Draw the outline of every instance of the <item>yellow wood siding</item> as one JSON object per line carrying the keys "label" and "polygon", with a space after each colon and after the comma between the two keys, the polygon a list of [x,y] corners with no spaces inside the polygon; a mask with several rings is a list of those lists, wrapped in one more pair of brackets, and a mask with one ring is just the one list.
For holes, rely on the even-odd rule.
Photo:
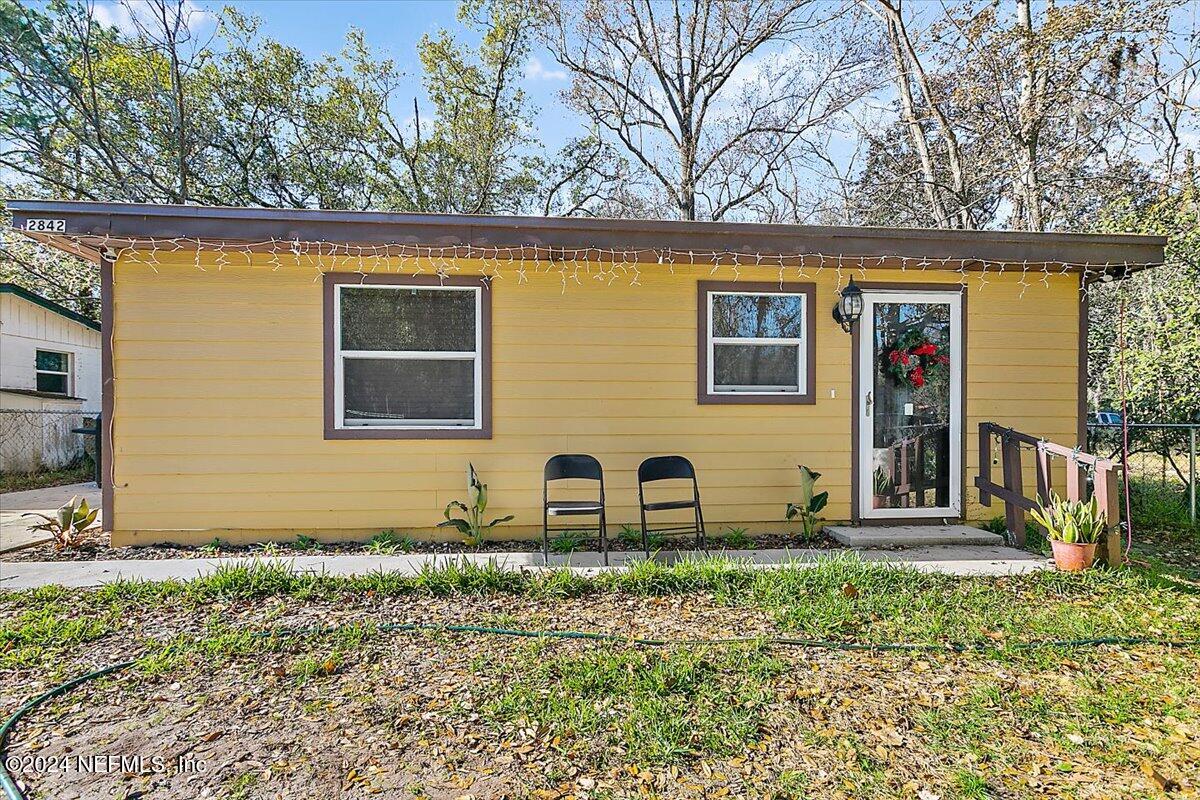
{"label": "yellow wood siding", "polygon": [[[114,272],[115,436],[114,543],[224,539],[254,541],[306,532],[328,537],[360,537],[385,528],[428,534],[448,501],[461,498],[468,459],[489,485],[494,514],[516,514],[512,532],[532,534],[540,526],[541,470],[547,456],[561,452],[590,452],[604,464],[612,525],[637,522],[635,466],[650,454],[681,453],[698,469],[706,518],[713,533],[728,525],[779,530],[785,505],[797,494],[799,462],[817,469],[832,497],[826,515],[839,520],[850,516],[851,340],[830,318],[839,276],[829,268],[816,277],[816,405],[698,405],[696,401],[696,281],[710,279],[710,268],[643,266],[637,287],[620,278],[610,284],[584,275],[563,290],[560,274],[529,272],[522,285],[512,269],[492,285],[493,438],[489,440],[328,440],[323,439],[322,285],[314,268],[247,266],[196,269],[190,256],[173,262],[161,256],[156,271],[125,257]],[[1033,277],[1020,299],[1019,273],[987,274],[985,285],[971,272],[967,311],[967,516],[989,517],[1003,510],[978,508],[973,482],[978,421],[991,420],[1064,443],[1074,443],[1077,426],[1078,279],[1072,276]],[[861,280],[959,283],[958,274],[883,269],[855,275]],[[741,280],[777,280],[777,270],[741,267]],[[733,279],[727,267],[715,279]]]}

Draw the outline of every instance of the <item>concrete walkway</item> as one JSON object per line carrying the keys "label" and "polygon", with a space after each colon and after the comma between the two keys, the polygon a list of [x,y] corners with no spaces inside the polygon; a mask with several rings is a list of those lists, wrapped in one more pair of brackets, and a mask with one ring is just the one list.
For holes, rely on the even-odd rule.
{"label": "concrete walkway", "polygon": [[[75,496],[83,497],[91,507],[99,507],[101,503],[101,491],[93,481],[46,488],[0,494],[0,553],[29,546],[50,540],[50,536],[43,532],[30,530],[30,526],[41,520],[22,516],[28,512],[50,513],[68,502]],[[101,522],[98,515],[97,523]]]}
{"label": "concrete walkway", "polygon": [[[70,587],[95,587],[119,578],[158,581],[169,579],[186,580],[213,573],[221,564],[231,564],[245,559],[196,559],[35,562],[0,562],[0,590],[19,590],[54,584]],[[1045,558],[1003,546],[937,546],[898,550],[868,550],[856,552],[864,560],[912,567],[924,571],[958,575],[997,576],[1026,573],[1048,568]],[[425,566],[455,560],[484,564],[492,561],[509,570],[544,570],[540,553],[484,553],[452,555],[415,554],[383,556],[331,555],[261,558],[262,563],[288,563],[297,571],[347,576],[384,572],[416,574]],[[726,551],[721,555],[770,568],[786,563],[812,564],[831,555],[830,551],[804,550],[765,550],[761,551]],[[582,574],[594,574],[604,569],[599,553],[586,552],[551,557],[551,566],[566,566]],[[618,569],[643,558],[637,553],[611,553],[609,569]],[[657,560],[668,563],[704,556],[696,552],[659,552]]]}

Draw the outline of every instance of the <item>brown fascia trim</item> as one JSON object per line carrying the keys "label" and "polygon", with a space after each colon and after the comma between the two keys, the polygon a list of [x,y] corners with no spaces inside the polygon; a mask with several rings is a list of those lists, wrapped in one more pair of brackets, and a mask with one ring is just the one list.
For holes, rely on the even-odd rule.
{"label": "brown fascia trim", "polygon": [[[11,200],[6,203],[17,230],[30,218],[64,219],[65,235],[28,234],[64,250],[101,248],[107,235],[148,245],[150,241],[184,237],[244,244],[289,239],[370,245],[399,244],[430,246],[608,248],[645,251],[645,260],[654,262],[660,249],[718,251],[751,255],[758,253],[821,253],[860,257],[921,257],[956,260],[1107,265],[1120,276],[1129,271],[1121,265],[1162,263],[1165,238],[1161,236],[792,225],[761,223],[631,220],[572,217],[495,216],[294,209],[237,208],[72,201]],[[935,260],[928,269],[942,269]]]}
{"label": "brown fascia trim", "polygon": [[[866,290],[902,290],[938,292],[958,291],[961,295],[961,311],[962,357],[960,405],[960,461],[961,469],[960,494],[961,514],[953,519],[965,520],[968,503],[966,494],[968,465],[967,460],[968,421],[967,408],[969,385],[968,375],[969,353],[968,324],[968,292],[965,286],[952,283],[919,283],[866,281],[856,284]],[[854,325],[851,336],[851,400],[850,404],[851,424],[851,519],[854,524],[888,525],[912,524],[936,517],[863,517],[859,497],[859,483],[866,477],[860,475],[859,449],[861,437],[861,422],[859,404],[862,388],[860,384],[860,322]]]}
{"label": "brown fascia trim", "polygon": [[[492,439],[492,379],[491,287],[489,279],[460,276],[440,278],[436,276],[364,275],[353,273],[325,273],[323,279],[323,360],[324,439],[329,440],[365,439]],[[477,429],[412,430],[392,429],[382,430],[368,427],[347,429],[337,427],[335,389],[335,339],[338,321],[334,317],[334,293],[338,285],[465,286],[482,288],[480,306],[481,356],[481,427]]]}
{"label": "brown fascia trim", "polygon": [[[697,404],[702,405],[736,405],[769,404],[815,405],[816,387],[816,283],[791,283],[736,281],[699,281],[697,300]],[[709,342],[708,319],[708,295],[713,292],[781,292],[805,295],[806,392],[799,394],[758,395],[729,394],[708,393],[708,362]]]}

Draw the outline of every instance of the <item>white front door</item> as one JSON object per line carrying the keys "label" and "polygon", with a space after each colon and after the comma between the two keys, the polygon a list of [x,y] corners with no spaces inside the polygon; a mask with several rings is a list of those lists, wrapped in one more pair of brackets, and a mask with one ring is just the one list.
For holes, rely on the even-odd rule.
{"label": "white front door", "polygon": [[962,516],[962,435],[963,372],[962,299],[959,291],[865,290],[858,347],[859,395],[857,402],[859,449],[857,456],[860,516],[864,518],[941,518]]}

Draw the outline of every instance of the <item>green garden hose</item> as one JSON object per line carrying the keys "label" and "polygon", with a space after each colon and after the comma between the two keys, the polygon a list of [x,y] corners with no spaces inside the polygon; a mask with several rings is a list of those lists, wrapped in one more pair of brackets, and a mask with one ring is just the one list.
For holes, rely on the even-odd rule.
{"label": "green garden hose", "polygon": [[[614,634],[582,631],[543,631],[475,625],[459,625],[428,623],[389,623],[377,626],[380,632],[438,632],[483,634],[535,638],[567,639],[615,642],[639,646],[660,647],[675,645],[702,646],[758,643],[775,646],[848,651],[911,652],[939,652],[948,653],[1022,651],[1056,648],[1074,648],[1109,645],[1116,646],[1152,645],[1173,648],[1200,647],[1200,640],[1170,640],[1146,637],[1104,637],[1088,639],[1054,640],[1015,643],[1002,646],[986,642],[935,644],[911,643],[884,643],[876,644],[781,637],[737,637],[706,639],[662,639],[627,637]],[[0,786],[9,800],[26,800],[5,766],[7,739],[13,727],[28,713],[43,703],[68,692],[81,684],[128,668],[137,662],[128,660],[81,675],[51,689],[25,703],[0,725]],[[310,628],[285,628],[258,632],[264,636],[322,635],[338,630],[338,625]]]}
{"label": "green garden hose", "polygon": [[28,713],[46,701],[66,693],[81,684],[127,668],[135,663],[131,660],[110,665],[94,671],[81,675],[55,687],[28,701],[7,718],[0,727],[0,786],[10,800],[25,800],[8,770],[5,762],[7,739],[12,728]]}

